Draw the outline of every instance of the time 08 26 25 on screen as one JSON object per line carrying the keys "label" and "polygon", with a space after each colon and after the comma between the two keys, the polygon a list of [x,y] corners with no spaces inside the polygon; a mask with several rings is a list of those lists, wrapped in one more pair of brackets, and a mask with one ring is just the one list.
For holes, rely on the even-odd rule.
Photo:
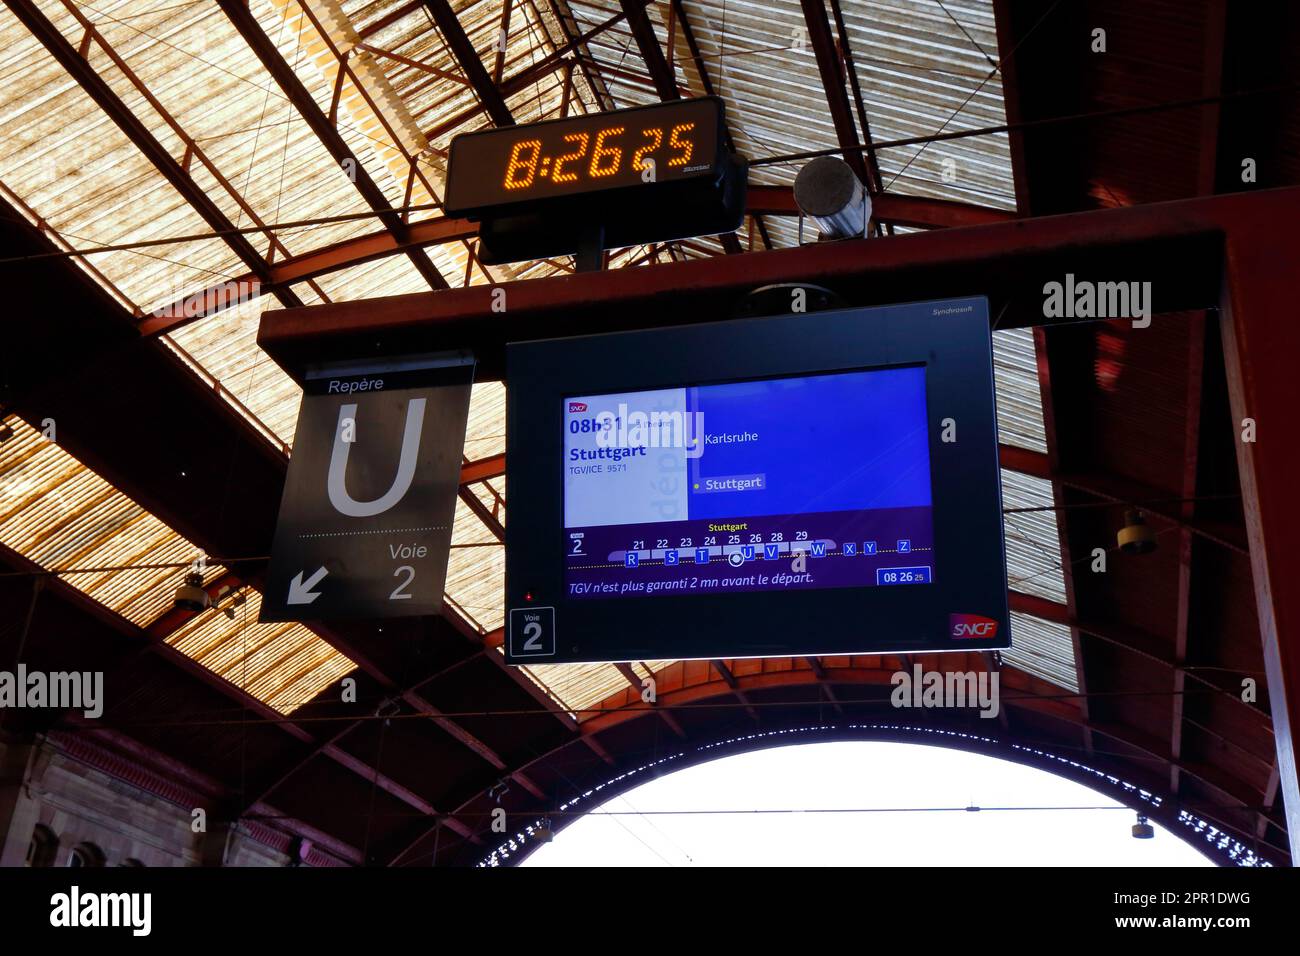
{"label": "time 08 26 25 on screen", "polygon": [[453,144],[447,208],[452,215],[486,207],[630,186],[639,187],[713,173],[717,165],[717,105],[708,99],[605,114],[592,114],[515,129],[502,129],[459,137]]}

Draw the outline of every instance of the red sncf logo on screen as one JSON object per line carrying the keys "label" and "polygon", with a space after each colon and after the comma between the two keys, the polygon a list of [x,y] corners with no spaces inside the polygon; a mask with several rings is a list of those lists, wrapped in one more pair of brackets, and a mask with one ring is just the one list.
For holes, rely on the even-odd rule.
{"label": "red sncf logo on screen", "polygon": [[995,620],[972,614],[950,614],[949,622],[950,628],[950,633],[953,638],[991,638],[997,635],[999,623]]}
{"label": "red sncf logo on screen", "polygon": [[587,411],[588,405],[582,402],[571,401],[568,406],[568,411],[571,413]]}

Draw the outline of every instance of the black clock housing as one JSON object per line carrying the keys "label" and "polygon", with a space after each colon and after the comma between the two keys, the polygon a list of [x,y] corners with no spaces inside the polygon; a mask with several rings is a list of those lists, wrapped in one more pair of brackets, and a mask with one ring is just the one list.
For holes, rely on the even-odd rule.
{"label": "black clock housing", "polygon": [[747,165],[724,148],[724,102],[715,96],[596,114],[587,114],[518,127],[501,128],[460,135],[451,143],[445,213],[480,221],[480,258],[489,264],[572,253],[593,240],[607,248],[735,231],[743,222]]}

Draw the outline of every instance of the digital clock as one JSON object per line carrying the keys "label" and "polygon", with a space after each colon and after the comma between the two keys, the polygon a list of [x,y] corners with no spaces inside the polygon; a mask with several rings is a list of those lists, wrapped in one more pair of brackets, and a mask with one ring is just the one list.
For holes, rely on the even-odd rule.
{"label": "digital clock", "polygon": [[724,106],[720,98],[708,97],[463,134],[451,142],[444,207],[447,215],[482,221],[482,258],[486,263],[572,252],[585,236],[597,231],[603,248],[735,230],[743,219],[745,168],[723,146]]}
{"label": "digital clock", "polygon": [[457,136],[451,145],[445,207],[448,215],[475,217],[501,206],[511,206],[533,200],[685,179],[717,176],[720,171],[719,138],[722,104],[716,97],[667,103],[607,113],[581,115],[524,126],[494,129]]}

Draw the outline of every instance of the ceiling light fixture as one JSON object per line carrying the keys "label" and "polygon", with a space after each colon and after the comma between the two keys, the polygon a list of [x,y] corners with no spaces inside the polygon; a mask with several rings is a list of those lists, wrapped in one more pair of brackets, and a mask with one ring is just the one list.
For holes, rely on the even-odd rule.
{"label": "ceiling light fixture", "polygon": [[870,196],[852,168],[840,158],[827,156],[815,159],[803,166],[797,174],[793,188],[795,202],[800,211],[799,224],[799,244],[802,245],[802,231],[804,214],[812,219],[820,229],[822,239],[866,238],[872,207]]}
{"label": "ceiling light fixture", "polygon": [[1143,554],[1153,552],[1156,548],[1155,534],[1140,512],[1135,509],[1131,509],[1126,512],[1126,524],[1117,534],[1118,547],[1123,551],[1130,554]]}
{"label": "ceiling light fixture", "polygon": [[177,588],[174,598],[174,603],[177,608],[193,611],[197,613],[206,610],[211,604],[211,598],[203,586],[203,575],[198,572],[192,572],[186,576],[184,584]]}

